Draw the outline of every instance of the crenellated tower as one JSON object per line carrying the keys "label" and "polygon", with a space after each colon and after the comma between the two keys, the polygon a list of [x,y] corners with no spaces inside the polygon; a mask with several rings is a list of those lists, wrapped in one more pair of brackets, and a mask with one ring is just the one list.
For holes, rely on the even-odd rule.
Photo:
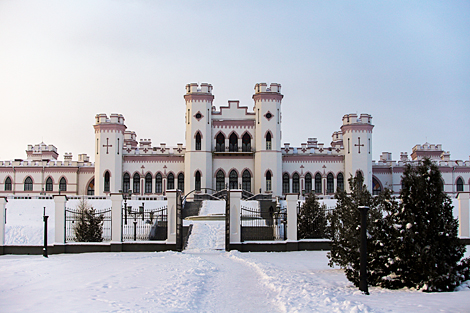
{"label": "crenellated tower", "polygon": [[368,114],[361,114],[358,118],[357,114],[348,114],[343,116],[341,130],[343,137],[344,154],[345,180],[345,190],[349,192],[350,190],[348,180],[351,175],[354,176],[360,171],[363,176],[364,182],[367,186],[369,191],[372,192],[372,131],[374,126],[371,124],[372,116]]}
{"label": "crenellated tower", "polygon": [[186,127],[186,133],[185,172],[185,191],[186,193],[196,189],[196,173],[199,172],[200,187],[205,188],[212,188],[212,141],[211,137],[212,117],[212,105],[214,97],[212,94],[212,85],[205,83],[201,83],[199,87],[196,83],[186,84],[186,93],[184,97],[186,105],[185,119]]}
{"label": "crenellated tower", "polygon": [[281,93],[281,85],[276,83],[271,83],[269,87],[264,83],[259,83],[255,85],[255,94],[253,95],[254,105],[254,112],[256,117],[255,124],[256,129],[255,142],[255,158],[254,189],[255,193],[261,192],[271,192],[275,195],[282,195],[282,190],[281,186],[282,180],[282,163],[281,140],[281,103],[283,96]]}
{"label": "crenellated tower", "polygon": [[123,166],[122,149],[124,142],[124,133],[126,129],[123,115],[119,114],[111,114],[109,118],[104,114],[97,114],[95,117],[96,121],[94,126],[95,132],[95,195],[103,195],[111,193],[117,193],[122,187],[122,174]]}

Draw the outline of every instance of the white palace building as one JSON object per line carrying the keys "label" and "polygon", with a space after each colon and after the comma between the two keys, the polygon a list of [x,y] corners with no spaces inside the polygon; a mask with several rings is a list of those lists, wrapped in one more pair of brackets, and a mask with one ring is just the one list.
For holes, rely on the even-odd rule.
{"label": "white palace building", "polygon": [[26,160],[0,161],[0,191],[1,195],[31,196],[64,194],[69,195],[105,195],[131,190],[134,194],[144,196],[165,196],[167,190],[180,189],[186,193],[203,188],[219,189],[243,189],[252,193],[270,193],[276,197],[291,193],[314,192],[327,198],[340,188],[348,188],[347,179],[352,175],[361,174],[370,190],[375,194],[388,187],[397,195],[401,188],[401,178],[405,164],[429,157],[439,165],[445,185],[445,191],[454,198],[459,191],[469,192],[470,174],[470,161],[450,160],[450,153],[443,150],[440,144],[426,144],[413,146],[411,155],[402,152],[398,161],[392,160],[391,153],[384,152],[378,161],[372,161],[372,116],[368,114],[346,114],[338,131],[333,132],[330,145],[319,143],[316,138],[310,138],[299,147],[292,147],[287,143],[281,144],[281,84],[258,83],[255,87],[253,111],[240,105],[238,101],[228,101],[228,105],[217,109],[213,104],[212,85],[206,83],[198,84],[187,84],[185,97],[186,133],[185,144],[179,144],[175,147],[167,147],[165,143],[153,147],[150,139],[137,139],[136,133],[127,129],[123,114],[97,114],[95,124],[95,163],[91,163],[87,154],[80,154],[75,161],[70,153],[65,153],[61,161],[56,146],[47,144],[27,145]]}

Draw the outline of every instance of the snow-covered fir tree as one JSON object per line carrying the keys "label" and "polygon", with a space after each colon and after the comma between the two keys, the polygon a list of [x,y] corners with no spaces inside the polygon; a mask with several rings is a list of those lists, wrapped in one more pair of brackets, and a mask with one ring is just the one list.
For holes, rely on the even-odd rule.
{"label": "snow-covered fir tree", "polygon": [[316,197],[314,193],[311,193],[301,207],[300,207],[298,215],[298,239],[326,238],[327,235],[326,232],[327,219],[326,214],[326,206],[320,204]]}
{"label": "snow-covered fir tree", "polygon": [[74,229],[76,241],[81,242],[99,242],[103,241],[103,226],[104,214],[97,214],[94,208],[88,206],[86,200],[81,200],[77,208],[77,215],[76,213],[77,222]]}

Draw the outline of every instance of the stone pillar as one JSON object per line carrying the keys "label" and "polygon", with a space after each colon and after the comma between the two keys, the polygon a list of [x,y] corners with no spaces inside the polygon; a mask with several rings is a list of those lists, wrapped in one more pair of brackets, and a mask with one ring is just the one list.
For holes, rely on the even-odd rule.
{"label": "stone pillar", "polygon": [[241,210],[240,205],[241,207],[241,202],[242,190],[230,190],[230,243],[234,243],[239,244],[241,241],[241,229],[240,218]]}
{"label": "stone pillar", "polygon": [[111,208],[112,212],[111,213],[112,226],[111,233],[111,242],[122,242],[122,202],[123,198],[122,194],[118,193],[119,194],[113,194],[112,192],[111,197],[112,206]]}
{"label": "stone pillar", "polygon": [[299,198],[298,194],[287,194],[286,196],[287,208],[287,241],[297,241],[297,206],[298,198]]}
{"label": "stone pillar", "polygon": [[65,244],[65,209],[67,201],[67,197],[64,195],[54,195],[55,211],[55,245],[60,244]]}
{"label": "stone pillar", "polygon": [[458,194],[459,206],[459,236],[462,237],[470,237],[469,224],[469,192],[459,192]]}
{"label": "stone pillar", "polygon": [[176,244],[176,210],[177,202],[176,200],[177,194],[176,190],[167,190],[167,198],[168,202],[167,215],[168,213],[167,220],[167,244]]}
{"label": "stone pillar", "polygon": [[5,197],[0,197],[0,208],[1,212],[0,217],[0,255],[2,255],[4,251],[3,252],[3,247],[5,243],[5,226],[6,214],[5,207],[7,202],[7,198]]}

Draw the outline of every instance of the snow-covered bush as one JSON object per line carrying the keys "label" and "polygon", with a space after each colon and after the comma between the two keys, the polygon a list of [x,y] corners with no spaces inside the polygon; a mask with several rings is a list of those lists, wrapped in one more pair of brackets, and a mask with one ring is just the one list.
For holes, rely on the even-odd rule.
{"label": "snow-covered bush", "polygon": [[299,239],[326,238],[327,234],[326,233],[327,220],[326,219],[326,205],[320,205],[317,198],[316,198],[315,194],[311,193],[301,207],[300,207],[298,215],[298,226],[297,230]]}
{"label": "snow-covered bush", "polygon": [[75,237],[77,242],[99,242],[103,241],[103,224],[104,214],[97,214],[94,208],[88,206],[86,200],[81,200],[77,207],[77,211],[76,216],[77,222],[74,228]]}

